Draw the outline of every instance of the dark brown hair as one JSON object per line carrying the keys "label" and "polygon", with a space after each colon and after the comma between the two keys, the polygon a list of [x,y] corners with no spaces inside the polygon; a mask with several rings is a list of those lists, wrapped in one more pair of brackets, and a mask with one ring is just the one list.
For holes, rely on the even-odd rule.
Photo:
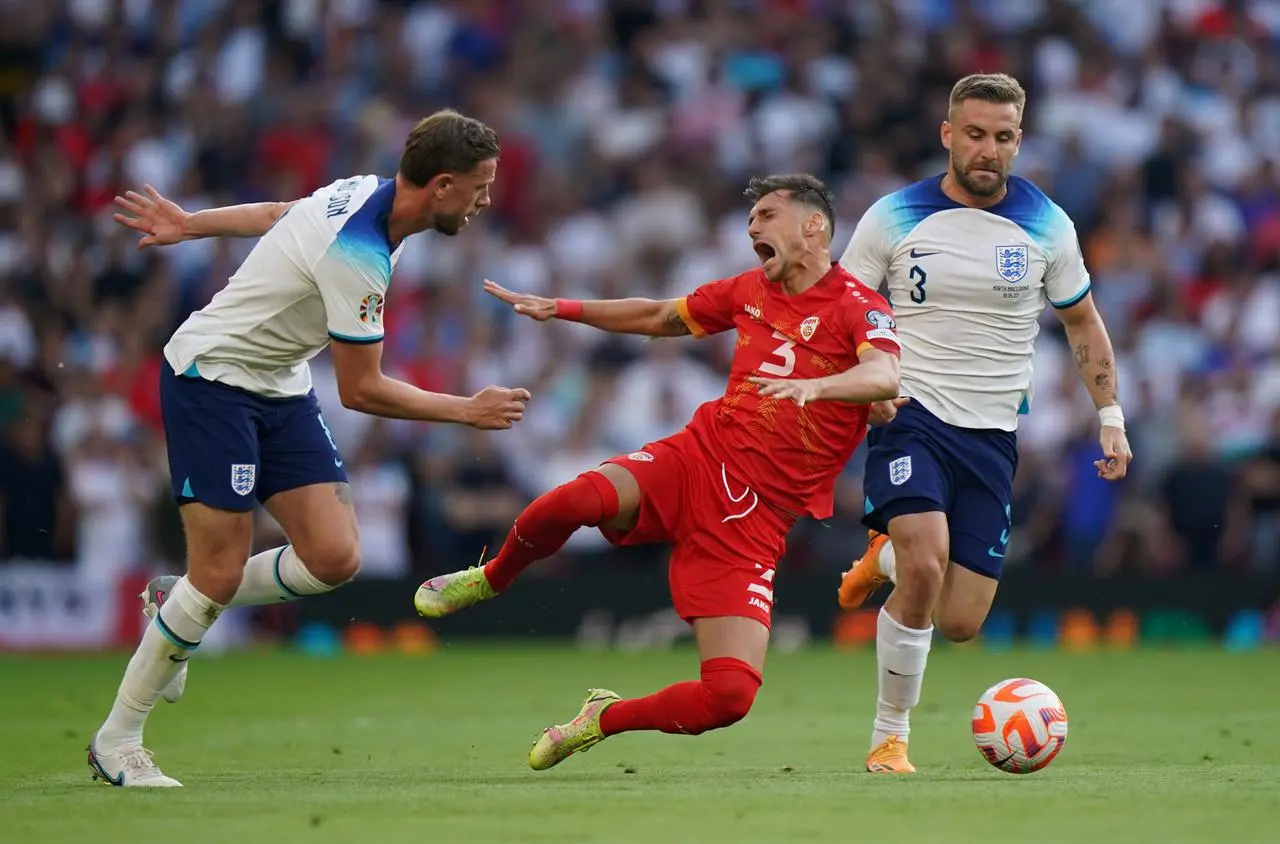
{"label": "dark brown hair", "polygon": [[790,200],[807,206],[824,214],[828,223],[828,236],[834,235],[835,226],[834,201],[830,191],[822,181],[813,175],[805,173],[796,174],[778,174],[752,178],[743,194],[754,203],[773,192],[786,192]]}
{"label": "dark brown hair", "polygon": [[399,167],[400,174],[409,182],[420,187],[425,185],[435,176],[445,173],[471,173],[480,163],[499,157],[500,145],[496,132],[481,121],[467,117],[451,109],[434,112],[416,123],[406,140]]}

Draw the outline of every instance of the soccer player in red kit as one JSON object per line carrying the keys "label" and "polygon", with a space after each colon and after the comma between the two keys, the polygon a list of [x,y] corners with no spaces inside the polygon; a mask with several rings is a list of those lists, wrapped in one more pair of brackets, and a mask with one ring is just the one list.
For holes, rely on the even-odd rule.
{"label": "soccer player in red kit", "polygon": [[624,700],[609,690],[593,689],[574,721],[547,728],[529,753],[530,766],[542,771],[614,734],[639,729],[691,735],[734,724],[748,713],[760,684],[770,627],[775,568],[791,526],[802,516],[830,517],[835,480],[866,431],[867,403],[898,396],[898,347],[893,318],[886,301],[830,260],[834,216],[829,192],[817,178],[801,174],[752,179],[745,193],[753,202],[747,228],[762,265],[739,275],[704,285],[685,298],[666,300],[563,301],[513,293],[487,280],[485,290],[531,318],[580,321],[611,332],[658,336],[705,336],[735,329],[737,341],[725,396],[702,405],[685,429],[629,454],[619,456],[536,499],[517,519],[498,555],[485,565],[427,580],[414,600],[420,615],[438,618],[504,591],[526,566],[557,551],[580,526],[596,526],[614,544],[672,543],[668,578],[675,609],[693,628],[701,661],[701,680],[678,683],[648,697]]}

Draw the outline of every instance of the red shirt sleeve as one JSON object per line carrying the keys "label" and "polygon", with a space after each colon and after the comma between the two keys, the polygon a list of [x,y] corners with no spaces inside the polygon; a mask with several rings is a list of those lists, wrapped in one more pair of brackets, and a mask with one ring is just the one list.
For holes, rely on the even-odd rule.
{"label": "red shirt sleeve", "polygon": [[677,312],[695,337],[700,338],[726,331],[735,327],[735,315],[743,300],[739,292],[739,283],[743,276],[736,276],[701,285],[689,295],[676,301]]}
{"label": "red shirt sleeve", "polygon": [[896,330],[896,322],[887,301],[876,292],[864,289],[856,296],[857,302],[853,313],[854,319],[853,334],[855,345],[855,354],[860,355],[866,348],[873,348],[900,357],[901,349]]}

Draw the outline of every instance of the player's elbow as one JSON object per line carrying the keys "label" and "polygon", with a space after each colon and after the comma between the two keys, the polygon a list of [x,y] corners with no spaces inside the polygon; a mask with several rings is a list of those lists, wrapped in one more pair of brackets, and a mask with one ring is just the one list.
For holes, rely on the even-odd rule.
{"label": "player's elbow", "polygon": [[374,400],[375,391],[372,385],[366,380],[345,380],[339,379],[338,384],[339,399],[343,407],[360,412],[369,412]]}
{"label": "player's elbow", "polygon": [[370,398],[367,394],[356,392],[345,394],[340,393],[340,397],[341,403],[344,408],[363,413],[374,413],[373,408],[373,404]]}

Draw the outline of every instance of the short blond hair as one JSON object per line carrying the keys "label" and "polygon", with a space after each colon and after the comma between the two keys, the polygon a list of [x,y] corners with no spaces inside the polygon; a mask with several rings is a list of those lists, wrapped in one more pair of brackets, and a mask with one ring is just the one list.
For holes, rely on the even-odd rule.
{"label": "short blond hair", "polygon": [[1014,104],[1017,108],[1020,118],[1025,107],[1026,93],[1020,83],[1012,76],[1002,73],[983,74],[983,73],[969,75],[961,79],[953,86],[949,101],[949,114],[954,114],[955,110],[966,100],[974,99],[995,104]]}

